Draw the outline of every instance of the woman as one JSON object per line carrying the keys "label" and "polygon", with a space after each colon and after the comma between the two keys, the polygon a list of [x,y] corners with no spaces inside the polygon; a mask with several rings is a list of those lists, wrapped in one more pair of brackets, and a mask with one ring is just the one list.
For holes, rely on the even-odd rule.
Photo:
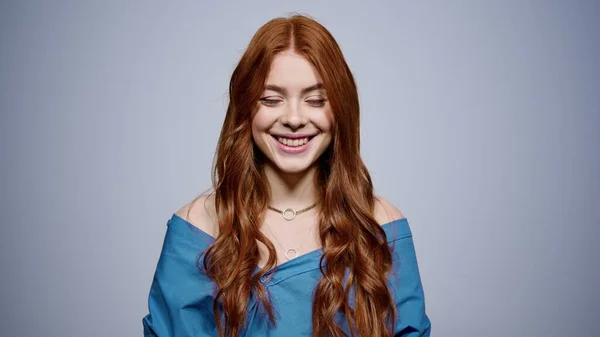
{"label": "woman", "polygon": [[149,313],[143,320],[145,336],[430,336],[430,322],[425,312],[424,297],[411,234],[406,218],[384,199],[375,197],[370,176],[359,154],[359,105],[356,84],[337,43],[325,28],[310,18],[299,15],[271,20],[258,30],[233,73],[230,84],[230,101],[218,143],[213,174],[214,193],[200,196],[174,214],[168,223],[168,228],[149,297]]}

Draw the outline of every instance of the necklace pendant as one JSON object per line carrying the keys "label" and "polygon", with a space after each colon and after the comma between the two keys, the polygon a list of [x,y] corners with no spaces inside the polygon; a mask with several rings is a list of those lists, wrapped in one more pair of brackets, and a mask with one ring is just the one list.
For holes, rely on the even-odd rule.
{"label": "necklace pendant", "polygon": [[285,220],[287,221],[291,221],[297,216],[295,215],[301,214],[313,208],[317,205],[317,203],[313,203],[313,204],[303,209],[296,211],[295,209],[291,208],[287,208],[283,210],[278,209],[272,206],[268,205],[268,209],[272,210],[272,211],[280,213]]}
{"label": "necklace pendant", "polygon": [[292,208],[287,208],[282,211],[281,212],[283,218],[288,221],[292,221],[296,216],[297,212]]}
{"label": "necklace pendant", "polygon": [[[288,261],[293,259],[297,257],[298,257],[298,251],[294,249],[289,249],[285,251],[285,256]],[[293,257],[288,256],[290,255],[293,255]]]}

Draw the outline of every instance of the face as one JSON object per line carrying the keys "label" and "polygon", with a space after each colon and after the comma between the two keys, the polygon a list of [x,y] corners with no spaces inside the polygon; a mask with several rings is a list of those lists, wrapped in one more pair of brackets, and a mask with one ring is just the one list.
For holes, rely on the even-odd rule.
{"label": "face", "polygon": [[313,65],[301,56],[290,52],[284,52],[277,55],[274,59],[262,94],[258,104],[258,109],[252,120],[252,134],[254,142],[268,160],[267,165],[273,165],[275,169],[287,173],[301,173],[312,167],[331,143],[333,122],[330,106],[326,93],[322,86],[321,79]]}

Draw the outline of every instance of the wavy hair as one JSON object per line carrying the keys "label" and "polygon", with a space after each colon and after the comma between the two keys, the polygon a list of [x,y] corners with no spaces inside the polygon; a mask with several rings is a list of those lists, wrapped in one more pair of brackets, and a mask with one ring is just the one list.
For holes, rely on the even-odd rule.
{"label": "wavy hair", "polygon": [[[314,336],[346,336],[343,330],[336,322],[336,316],[343,313],[352,336],[389,337],[394,329],[396,310],[387,282],[387,275],[391,268],[392,259],[385,233],[374,217],[375,200],[371,178],[360,156],[359,107],[357,88],[352,74],[335,39],[326,28],[311,18],[299,14],[285,18],[276,18],[266,23],[255,33],[231,77],[229,88],[229,102],[214,158],[212,177],[219,234],[214,242],[205,252],[202,264],[209,277],[215,281],[217,288],[213,309],[219,336],[238,336],[244,327],[251,294],[259,300],[271,324],[276,325],[276,315],[268,292],[259,279],[276,266],[276,252],[272,242],[259,230],[270,198],[270,189],[263,170],[264,156],[252,141],[251,123],[267,78],[274,56],[283,51],[291,50],[307,59],[316,68],[322,79],[335,121],[332,143],[318,160],[318,170],[314,181],[321,200],[321,211],[318,216],[320,237],[324,251],[319,264],[322,276],[314,292],[312,319]],[[268,248],[269,255],[267,263],[259,272],[254,273],[259,260],[258,240]]]}

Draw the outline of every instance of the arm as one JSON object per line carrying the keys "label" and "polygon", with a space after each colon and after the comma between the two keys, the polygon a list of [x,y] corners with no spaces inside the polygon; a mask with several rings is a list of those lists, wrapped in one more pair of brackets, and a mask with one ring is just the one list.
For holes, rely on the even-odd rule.
{"label": "arm", "polygon": [[212,310],[213,300],[213,283],[196,265],[198,255],[208,247],[209,242],[208,237],[183,220],[174,217],[170,220],[148,298],[148,306],[149,312],[142,320],[145,337],[206,336],[216,336],[214,317]]}
{"label": "arm", "polygon": [[381,224],[391,224],[388,228],[389,233],[388,240],[393,254],[393,264],[389,279],[389,284],[396,303],[398,317],[394,333],[396,337],[430,337],[431,323],[425,311],[425,302],[412,235],[408,222],[400,210],[383,197],[376,197],[374,213],[376,220]]}
{"label": "arm", "polygon": [[395,301],[398,314],[398,318],[394,332],[396,337],[429,337],[431,330],[431,323],[429,318],[426,313],[424,293],[420,277],[416,255],[412,236],[408,227],[408,222],[405,222],[408,233],[399,238],[392,243],[394,260],[390,284]]}
{"label": "arm", "polygon": [[148,300],[149,313],[142,319],[144,337],[152,337],[173,336],[173,333],[170,328],[173,321],[168,309],[168,305],[159,285],[159,280],[157,280],[155,275],[151,288]]}

